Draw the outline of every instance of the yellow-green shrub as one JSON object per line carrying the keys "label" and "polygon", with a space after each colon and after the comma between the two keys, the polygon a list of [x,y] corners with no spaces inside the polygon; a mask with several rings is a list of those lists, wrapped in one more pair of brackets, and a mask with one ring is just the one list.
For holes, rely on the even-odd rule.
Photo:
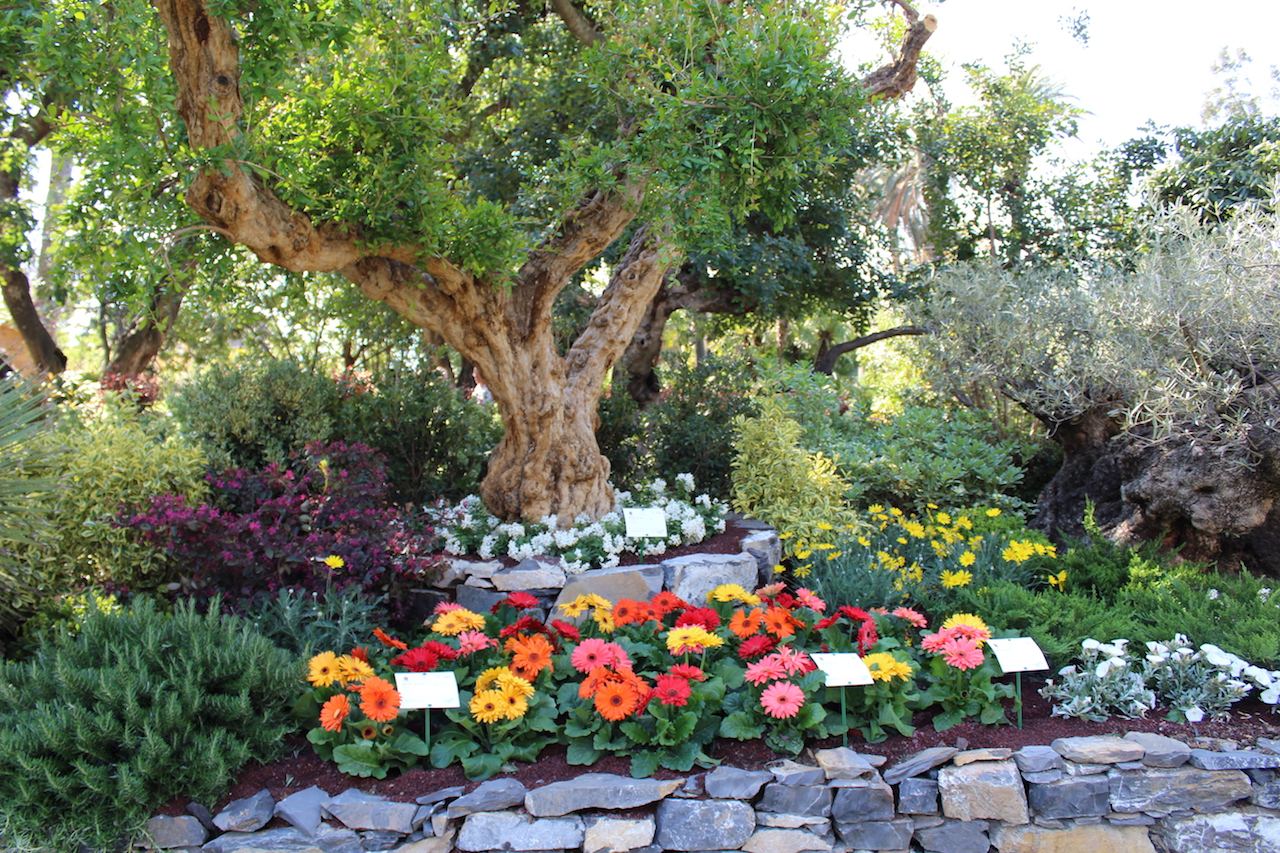
{"label": "yellow-green shrub", "polygon": [[852,485],[837,473],[835,461],[820,453],[809,453],[801,447],[802,427],[788,415],[784,405],[776,396],[762,399],[760,415],[753,417],[738,416],[733,421],[735,432],[735,454],[732,464],[732,505],[736,510],[772,525],[781,533],[788,556],[806,550],[811,543],[831,541],[833,529],[857,528],[860,523],[850,504]]}

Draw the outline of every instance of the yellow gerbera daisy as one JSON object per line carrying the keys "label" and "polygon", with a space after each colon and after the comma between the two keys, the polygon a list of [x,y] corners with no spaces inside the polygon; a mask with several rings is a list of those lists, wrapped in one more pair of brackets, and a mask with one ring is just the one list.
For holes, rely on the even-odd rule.
{"label": "yellow gerbera daisy", "polygon": [[516,693],[523,697],[531,697],[535,691],[533,686],[529,681],[514,674],[508,669],[501,669],[497,678],[498,687],[505,693]]}
{"label": "yellow gerbera daisy", "polygon": [[478,614],[463,608],[459,608],[442,613],[431,626],[431,631],[450,636],[454,636],[465,631],[483,629],[485,625],[484,617]]}
{"label": "yellow gerbera daisy", "polygon": [[488,690],[505,675],[513,675],[507,667],[495,667],[483,671],[477,678],[474,690],[478,693]]}
{"label": "yellow gerbera daisy", "polygon": [[312,685],[318,687],[328,687],[339,680],[338,661],[337,655],[331,651],[326,651],[311,658],[309,662],[309,672],[307,678]]}
{"label": "yellow gerbera daisy", "polygon": [[368,678],[373,677],[374,673],[372,667],[365,661],[350,655],[341,655],[337,660],[338,679],[343,686],[353,682],[362,682]]}
{"label": "yellow gerbera daisy", "polygon": [[506,717],[510,704],[501,690],[486,690],[476,693],[469,704],[469,709],[473,717],[478,721],[484,723],[491,723],[496,722]]}
{"label": "yellow gerbera daisy", "polygon": [[956,613],[943,622],[942,630],[946,630],[959,625],[968,625],[990,634],[990,629],[982,619],[976,615],[964,613]]}

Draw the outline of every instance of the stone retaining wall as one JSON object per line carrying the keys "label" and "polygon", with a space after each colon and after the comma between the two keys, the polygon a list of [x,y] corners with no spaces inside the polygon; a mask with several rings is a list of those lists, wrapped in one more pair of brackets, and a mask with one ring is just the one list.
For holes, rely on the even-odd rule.
{"label": "stone retaining wall", "polygon": [[[677,780],[636,779],[596,773],[531,789],[512,779],[491,779],[468,793],[461,787],[424,793],[415,803],[394,803],[350,789],[334,797],[316,787],[274,802],[267,791],[227,806],[216,817],[195,805],[188,816],[153,818],[148,825],[152,848],[217,853],[264,851],[437,853],[499,851],[582,851],[586,853],[660,853],[664,851],[746,851],[750,853],[840,853],[913,850],[949,853],[1280,853],[1280,741],[1260,740],[1257,748],[1222,751],[1194,749],[1179,741],[1150,733],[1131,733],[1123,737],[1064,738],[1049,746],[961,751],[950,747],[932,747],[886,768],[885,759],[843,748],[818,751],[810,764],[783,760],[764,772],[723,767]],[[274,816],[290,825],[264,830]]]}

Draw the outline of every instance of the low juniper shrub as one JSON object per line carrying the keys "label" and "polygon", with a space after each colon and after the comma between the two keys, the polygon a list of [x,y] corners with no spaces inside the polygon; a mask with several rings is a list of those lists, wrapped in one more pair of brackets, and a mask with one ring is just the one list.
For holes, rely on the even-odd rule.
{"label": "low juniper shrub", "polygon": [[434,530],[423,521],[387,504],[385,472],[380,455],[364,445],[312,442],[303,453],[291,455],[288,468],[271,462],[258,473],[236,468],[208,477],[213,500],[190,508],[171,494],[155,497],[148,511],[121,518],[119,524],[139,530],[144,540],[165,551],[183,569],[179,585],[184,596],[204,600],[220,593],[230,602],[245,602],[286,589],[321,594],[355,585],[365,594],[384,599],[390,618],[395,619],[405,606],[405,591],[437,568],[439,548]]}

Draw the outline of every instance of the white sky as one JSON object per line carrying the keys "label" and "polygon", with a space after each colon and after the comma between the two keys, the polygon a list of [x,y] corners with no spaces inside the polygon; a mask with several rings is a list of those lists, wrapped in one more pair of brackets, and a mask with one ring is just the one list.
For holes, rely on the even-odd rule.
{"label": "white sky", "polygon": [[[926,48],[954,68],[955,87],[948,87],[949,98],[959,103],[960,63],[978,61],[998,70],[1017,39],[1035,44],[1027,61],[1037,66],[1090,114],[1079,119],[1079,143],[1067,146],[1063,152],[1073,159],[1129,139],[1150,119],[1161,125],[1198,126],[1205,94],[1218,84],[1211,68],[1222,48],[1243,48],[1251,58],[1249,73],[1260,95],[1270,91],[1266,75],[1271,65],[1280,66],[1280,0],[1235,0],[1231,2],[1191,2],[1184,0],[948,0],[935,2],[918,1],[921,14],[934,14],[940,23]],[[1081,11],[1089,15],[1089,43],[1081,46],[1059,21]]]}

